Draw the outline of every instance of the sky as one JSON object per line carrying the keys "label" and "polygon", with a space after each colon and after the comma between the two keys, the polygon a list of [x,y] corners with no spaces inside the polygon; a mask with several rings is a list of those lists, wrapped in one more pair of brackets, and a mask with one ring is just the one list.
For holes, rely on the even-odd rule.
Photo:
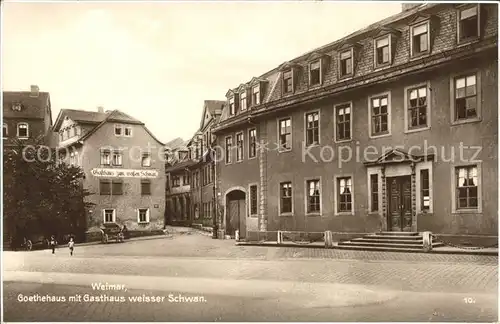
{"label": "sky", "polygon": [[2,91],[29,91],[31,85],[38,85],[41,91],[50,92],[54,120],[61,109],[78,109],[94,111],[101,105],[106,110],[118,109],[142,121],[164,143],[178,137],[188,140],[197,131],[201,118],[204,100],[225,100],[226,90],[239,86],[287,61],[401,11],[401,4],[393,2],[376,3],[368,2],[303,1],[193,2],[96,2],[16,2],[7,0],[2,7]]}

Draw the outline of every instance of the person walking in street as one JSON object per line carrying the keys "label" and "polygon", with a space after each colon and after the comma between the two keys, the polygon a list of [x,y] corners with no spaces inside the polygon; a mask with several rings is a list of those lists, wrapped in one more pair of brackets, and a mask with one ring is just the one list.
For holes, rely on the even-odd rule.
{"label": "person walking in street", "polygon": [[74,248],[74,241],[72,236],[69,241],[68,245],[70,252],[70,256],[74,255],[73,254]]}
{"label": "person walking in street", "polygon": [[56,242],[54,235],[51,236],[50,245],[52,250],[52,254],[55,254],[55,249],[57,244],[57,240]]}

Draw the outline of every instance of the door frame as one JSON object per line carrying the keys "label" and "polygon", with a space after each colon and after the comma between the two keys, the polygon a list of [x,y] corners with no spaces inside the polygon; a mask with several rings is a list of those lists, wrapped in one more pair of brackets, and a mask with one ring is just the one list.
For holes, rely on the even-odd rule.
{"label": "door frame", "polygon": [[[223,235],[227,235],[226,229],[227,225],[228,209],[229,209],[228,202],[228,194],[229,194],[233,191],[237,190],[242,191],[245,195],[245,205],[248,196],[248,192],[247,191],[244,187],[240,186],[235,186],[227,189],[224,193],[223,198],[221,204],[223,208],[223,216],[221,222],[222,228],[219,229],[223,230]],[[245,208],[245,213],[244,217],[240,215],[240,220],[246,221],[247,218],[248,208]],[[241,234],[240,232],[240,236],[241,238]]]}
{"label": "door frame", "polygon": [[[413,227],[415,214],[413,208],[413,201],[414,199],[411,188],[412,176],[411,174],[409,175],[402,175],[386,177],[385,182],[386,180],[386,200],[388,203],[386,213],[386,222],[388,231],[394,231],[392,228],[391,198],[391,187],[389,183],[392,179],[397,179],[397,184],[400,188],[400,200],[403,199],[403,194],[404,188],[403,183],[404,183],[403,179],[407,180],[410,186],[410,206],[409,211],[411,215],[411,231],[415,230]],[[400,230],[398,231],[404,232],[404,211],[399,209],[399,218]]]}

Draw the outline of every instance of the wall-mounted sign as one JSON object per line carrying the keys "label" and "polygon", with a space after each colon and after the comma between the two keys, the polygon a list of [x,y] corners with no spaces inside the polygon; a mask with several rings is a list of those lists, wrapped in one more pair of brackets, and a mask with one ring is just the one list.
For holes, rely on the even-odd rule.
{"label": "wall-mounted sign", "polygon": [[158,170],[144,170],[122,169],[113,169],[95,168],[91,170],[91,174],[96,177],[106,177],[129,178],[158,178]]}

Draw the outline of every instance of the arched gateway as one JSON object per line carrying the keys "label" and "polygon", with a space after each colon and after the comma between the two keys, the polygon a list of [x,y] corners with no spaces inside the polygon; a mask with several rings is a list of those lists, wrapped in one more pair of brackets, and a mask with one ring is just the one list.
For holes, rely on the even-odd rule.
{"label": "arched gateway", "polygon": [[234,189],[227,192],[225,198],[226,202],[225,221],[225,234],[230,235],[233,239],[235,236],[235,231],[238,230],[240,237],[244,237],[246,232],[245,228],[246,212],[246,194],[244,190],[238,189]]}

